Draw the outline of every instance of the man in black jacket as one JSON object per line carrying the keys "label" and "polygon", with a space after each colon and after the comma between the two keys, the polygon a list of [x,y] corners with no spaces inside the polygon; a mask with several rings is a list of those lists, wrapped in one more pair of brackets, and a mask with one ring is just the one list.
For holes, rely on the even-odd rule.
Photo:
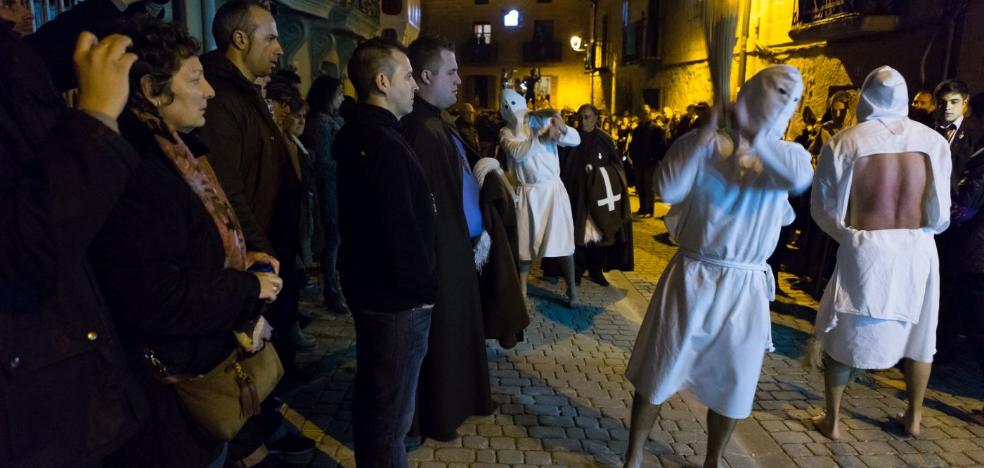
{"label": "man in black jacket", "polygon": [[[45,46],[64,38],[50,59],[72,64],[70,46],[79,38],[75,53],[80,93],[79,111],[66,111],[39,53],[21,42],[9,23],[0,20],[0,147],[0,370],[0,467],[71,466],[97,462],[135,433],[147,407],[123,356],[115,330],[92,275],[85,251],[113,206],[139,156],[116,132],[116,119],[124,107],[128,93],[128,72],[136,57],[126,52],[130,39],[112,35],[99,42],[93,34],[79,32],[121,14],[109,0],[92,0],[55,19],[31,39],[31,46]],[[75,77],[60,76],[53,81],[75,84]]]}
{"label": "man in black jacket", "polygon": [[[276,301],[269,306],[265,315],[274,328],[272,341],[281,359],[287,381],[306,378],[294,366],[295,352],[289,333],[298,319],[297,310],[304,272],[299,268],[297,258],[300,252],[299,209],[302,194],[299,176],[291,159],[286,139],[275,123],[270,110],[254,83],[257,78],[269,76],[282,54],[275,21],[265,4],[257,0],[231,0],[218,9],[211,29],[218,49],[201,56],[206,78],[217,93],[206,108],[206,125],[199,130],[199,135],[210,151],[208,158],[240,221],[249,250],[266,252],[275,256],[279,262],[283,288]],[[253,451],[246,447],[256,445],[258,436],[253,425],[248,424],[230,447],[230,459],[261,458],[262,446]],[[266,444],[271,453],[299,454],[313,450],[313,443],[294,435]],[[276,415],[274,398],[269,398],[264,408],[265,436],[273,436],[282,422]]]}
{"label": "man in black jacket", "polygon": [[348,63],[348,74],[357,91],[360,102],[343,110],[346,123],[337,136],[332,149],[338,163],[338,198],[341,239],[341,279],[356,325],[357,367],[352,416],[357,466],[407,467],[403,438],[410,427],[420,366],[428,347],[428,336],[437,283],[434,255],[435,204],[423,170],[413,150],[401,134],[398,119],[411,112],[416,86],[409,60],[403,46],[380,39],[372,39],[358,46]]}
{"label": "man in black jacket", "polygon": [[479,199],[479,184],[471,168],[478,156],[477,151],[460,134],[444,111],[455,103],[460,80],[453,45],[442,39],[424,36],[410,44],[409,56],[419,88],[411,113],[402,119],[404,134],[423,168],[435,200],[437,215],[435,244],[438,281],[438,292],[432,316],[428,353],[421,368],[420,389],[412,434],[447,442],[458,438],[457,429],[469,416],[490,414],[493,410],[478,276],[472,248],[484,229]]}

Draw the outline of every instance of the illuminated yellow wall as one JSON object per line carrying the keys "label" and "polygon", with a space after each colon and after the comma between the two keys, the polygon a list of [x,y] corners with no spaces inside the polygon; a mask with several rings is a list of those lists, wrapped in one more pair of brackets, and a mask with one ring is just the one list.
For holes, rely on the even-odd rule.
{"label": "illuminated yellow wall", "polygon": [[[859,87],[867,74],[878,66],[889,65],[899,70],[906,78],[911,92],[920,87],[932,87],[945,76],[942,67],[946,38],[943,32],[932,41],[940,27],[941,3],[930,0],[912,0],[905,3],[903,17],[908,23],[899,31],[871,34],[844,40],[818,41],[794,41],[790,36],[795,0],[741,0],[740,5],[750,7],[747,44],[746,79],[769,64],[785,63],[795,66],[803,73],[805,85],[804,102],[819,115],[826,109],[826,100],[832,87],[845,86]],[[615,77],[616,89],[633,89],[626,111],[637,109],[642,106],[642,88],[661,89],[664,104],[682,110],[690,103],[711,100],[711,87],[704,43],[700,3],[692,0],[663,0],[659,12],[644,12],[648,16],[656,13],[660,19],[661,46],[659,59],[632,65],[620,65]],[[984,45],[984,36],[972,30],[984,17],[984,2],[970,2],[963,23],[968,29],[954,37],[954,62],[958,64],[956,76],[971,83],[972,90],[980,91],[984,84],[984,59],[980,52]],[[631,22],[640,19],[648,0],[631,0]],[[740,50],[736,48],[732,79],[737,89]],[[609,5],[610,15],[620,19],[621,1]],[[926,65],[920,64],[923,53],[932,42]],[[621,45],[618,37],[618,44],[612,44],[620,51]],[[739,21],[738,34],[743,30]],[[625,102],[617,97],[616,103]]]}
{"label": "illuminated yellow wall", "polygon": [[[543,76],[553,77],[551,101],[554,108],[570,107],[575,110],[579,105],[589,102],[591,97],[590,76],[584,72],[584,54],[576,52],[569,46],[569,38],[575,34],[585,38],[589,36],[590,18],[590,0],[555,0],[551,3],[539,3],[535,0],[490,0],[488,5],[476,5],[473,0],[429,0],[423,4],[421,34],[440,34],[460,46],[471,38],[474,22],[489,22],[492,26],[492,40],[498,47],[498,63],[477,65],[463,63],[459,52],[459,74],[463,80],[476,75],[487,75],[495,77],[497,83],[501,80],[502,70],[518,69],[517,77],[527,76],[531,67],[539,67]],[[523,43],[532,41],[534,20],[554,20],[554,41],[561,43],[561,62],[525,63],[522,56]],[[522,24],[516,28],[503,27],[502,14],[510,8],[517,8],[522,13]],[[462,95],[458,100],[465,100],[471,97]],[[596,95],[596,102],[601,101],[603,96]]]}

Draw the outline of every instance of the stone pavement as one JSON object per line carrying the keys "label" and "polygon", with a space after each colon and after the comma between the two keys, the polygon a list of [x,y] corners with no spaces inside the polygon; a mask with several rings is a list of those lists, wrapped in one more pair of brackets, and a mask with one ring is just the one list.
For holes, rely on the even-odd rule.
{"label": "stone pavement", "polygon": [[[507,351],[488,341],[493,396],[500,409],[492,416],[471,418],[458,430],[462,437],[450,443],[426,442],[410,454],[411,467],[621,466],[627,435],[632,388],[622,375],[657,278],[675,251],[661,220],[649,219],[634,223],[636,272],[607,274],[613,285],[605,289],[585,279],[579,293],[584,306],[574,312],[562,306],[563,282],[552,286],[534,274],[530,289],[535,306],[524,342]],[[848,467],[984,465],[984,427],[967,422],[966,413],[981,406],[984,395],[981,373],[972,362],[958,363],[935,368],[927,398],[923,437],[905,438],[890,417],[904,409],[904,383],[898,370],[870,373],[862,382],[849,384],[844,400],[843,439],[835,444],[814,430],[808,420],[823,408],[823,376],[805,368],[799,360],[811,331],[816,303],[811,297],[788,288],[789,275],[780,274],[781,291],[772,313],[776,352],[766,357],[752,417],[740,422],[725,458],[728,466],[803,467]],[[354,466],[351,444],[351,397],[355,363],[354,328],[350,317],[315,320],[306,330],[320,341],[316,350],[298,356],[319,377],[287,394],[287,416],[303,434],[319,442],[316,453],[287,460],[308,467]],[[667,401],[647,447],[647,466],[699,466],[706,449],[705,407],[684,393]],[[315,294],[310,293],[302,307],[316,307]]]}

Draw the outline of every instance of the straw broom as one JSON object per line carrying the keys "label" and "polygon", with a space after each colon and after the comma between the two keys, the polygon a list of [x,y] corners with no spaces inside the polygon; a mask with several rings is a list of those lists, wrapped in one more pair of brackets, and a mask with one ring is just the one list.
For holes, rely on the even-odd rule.
{"label": "straw broom", "polygon": [[[737,29],[739,10],[738,0],[703,0],[703,18],[705,39],[708,55],[708,62],[711,74],[713,95],[715,103],[722,106],[726,112],[731,104],[731,74],[737,37],[736,33]],[[729,126],[729,119],[724,119],[724,125]]]}

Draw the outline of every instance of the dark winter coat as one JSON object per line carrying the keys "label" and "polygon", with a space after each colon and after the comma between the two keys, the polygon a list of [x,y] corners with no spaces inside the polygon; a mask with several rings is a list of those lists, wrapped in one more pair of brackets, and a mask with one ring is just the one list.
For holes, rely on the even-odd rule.
{"label": "dark winter coat", "polygon": [[[171,373],[205,374],[226,358],[237,345],[232,332],[256,317],[260,285],[253,274],[226,268],[224,247],[210,215],[201,201],[156,143],[151,132],[128,111],[124,111],[120,124],[122,134],[142,156],[118,202],[90,248],[90,259],[129,356],[137,368],[148,372],[150,368],[142,358],[144,347],[151,348]],[[173,388],[145,377],[152,410],[152,423],[125,448],[125,459],[151,466],[193,466],[208,462],[217,456],[222,443],[204,436],[196,437],[196,430],[175,407]],[[204,147],[189,135],[183,139],[198,158],[204,154]],[[132,464],[120,460],[121,467]]]}
{"label": "dark winter coat", "polygon": [[[418,404],[412,432],[440,440],[448,439],[466,418],[478,414],[488,414],[492,408],[488,365],[485,350],[485,334],[478,277],[462,201],[462,160],[451,138],[455,134],[463,142],[455,127],[441,110],[419,97],[414,101],[414,111],[402,119],[404,133],[423,169],[434,196],[437,211],[435,241],[438,287],[429,338],[429,348],[422,365],[418,389]],[[477,150],[465,145],[470,166],[477,158]]]}
{"label": "dark winter coat", "polygon": [[504,179],[491,173],[486,176],[481,189],[480,197],[484,228],[489,233],[492,243],[488,259],[479,276],[486,338],[497,339],[503,348],[509,349],[522,340],[523,332],[530,322],[526,304],[521,292],[518,266],[519,262],[516,209],[512,192]]}
{"label": "dark winter coat", "polygon": [[276,255],[284,263],[283,258],[292,260],[299,250],[299,209],[302,192],[299,179],[290,158],[287,141],[274,122],[268,107],[255,85],[247,80],[235,66],[218,50],[201,56],[206,78],[215,90],[215,98],[209,101],[205,116],[207,124],[198,131],[201,140],[210,149],[208,158],[240,221],[250,250],[263,251]]}
{"label": "dark winter coat", "polygon": [[639,123],[636,128],[632,130],[631,139],[629,143],[628,154],[636,168],[655,168],[667,149],[667,145],[665,133],[659,128],[651,122]]}
{"label": "dark winter coat", "polygon": [[338,132],[332,151],[338,164],[338,203],[341,240],[339,273],[348,304],[354,310],[369,310],[383,312],[399,311],[434,303],[437,284],[434,255],[434,202],[423,171],[410,146],[402,136],[397,118],[387,109],[365,104],[347,105],[343,114],[347,124]]}
{"label": "dark winter coat", "polygon": [[[57,467],[96,462],[134,434],[147,414],[145,399],[124,357],[114,325],[96,283],[84,252],[116,201],[138,157],[131,147],[115,132],[92,116],[66,109],[39,54],[21,42],[8,23],[0,22],[0,240],[0,461],[2,467]],[[71,62],[72,48],[58,38],[78,36],[78,31],[94,23],[108,1],[92,0],[46,24],[32,39],[32,46],[50,46],[50,60]],[[83,13],[96,11],[96,18],[81,18]],[[58,75],[57,81],[72,82],[72,78]],[[107,13],[119,17],[119,11],[111,8]]]}
{"label": "dark winter coat", "polygon": [[952,220],[950,231],[954,233],[955,250],[959,253],[957,266],[960,272],[984,273],[984,152],[970,159],[966,165],[964,177],[959,184],[957,193],[953,200],[952,210],[958,219]]}

